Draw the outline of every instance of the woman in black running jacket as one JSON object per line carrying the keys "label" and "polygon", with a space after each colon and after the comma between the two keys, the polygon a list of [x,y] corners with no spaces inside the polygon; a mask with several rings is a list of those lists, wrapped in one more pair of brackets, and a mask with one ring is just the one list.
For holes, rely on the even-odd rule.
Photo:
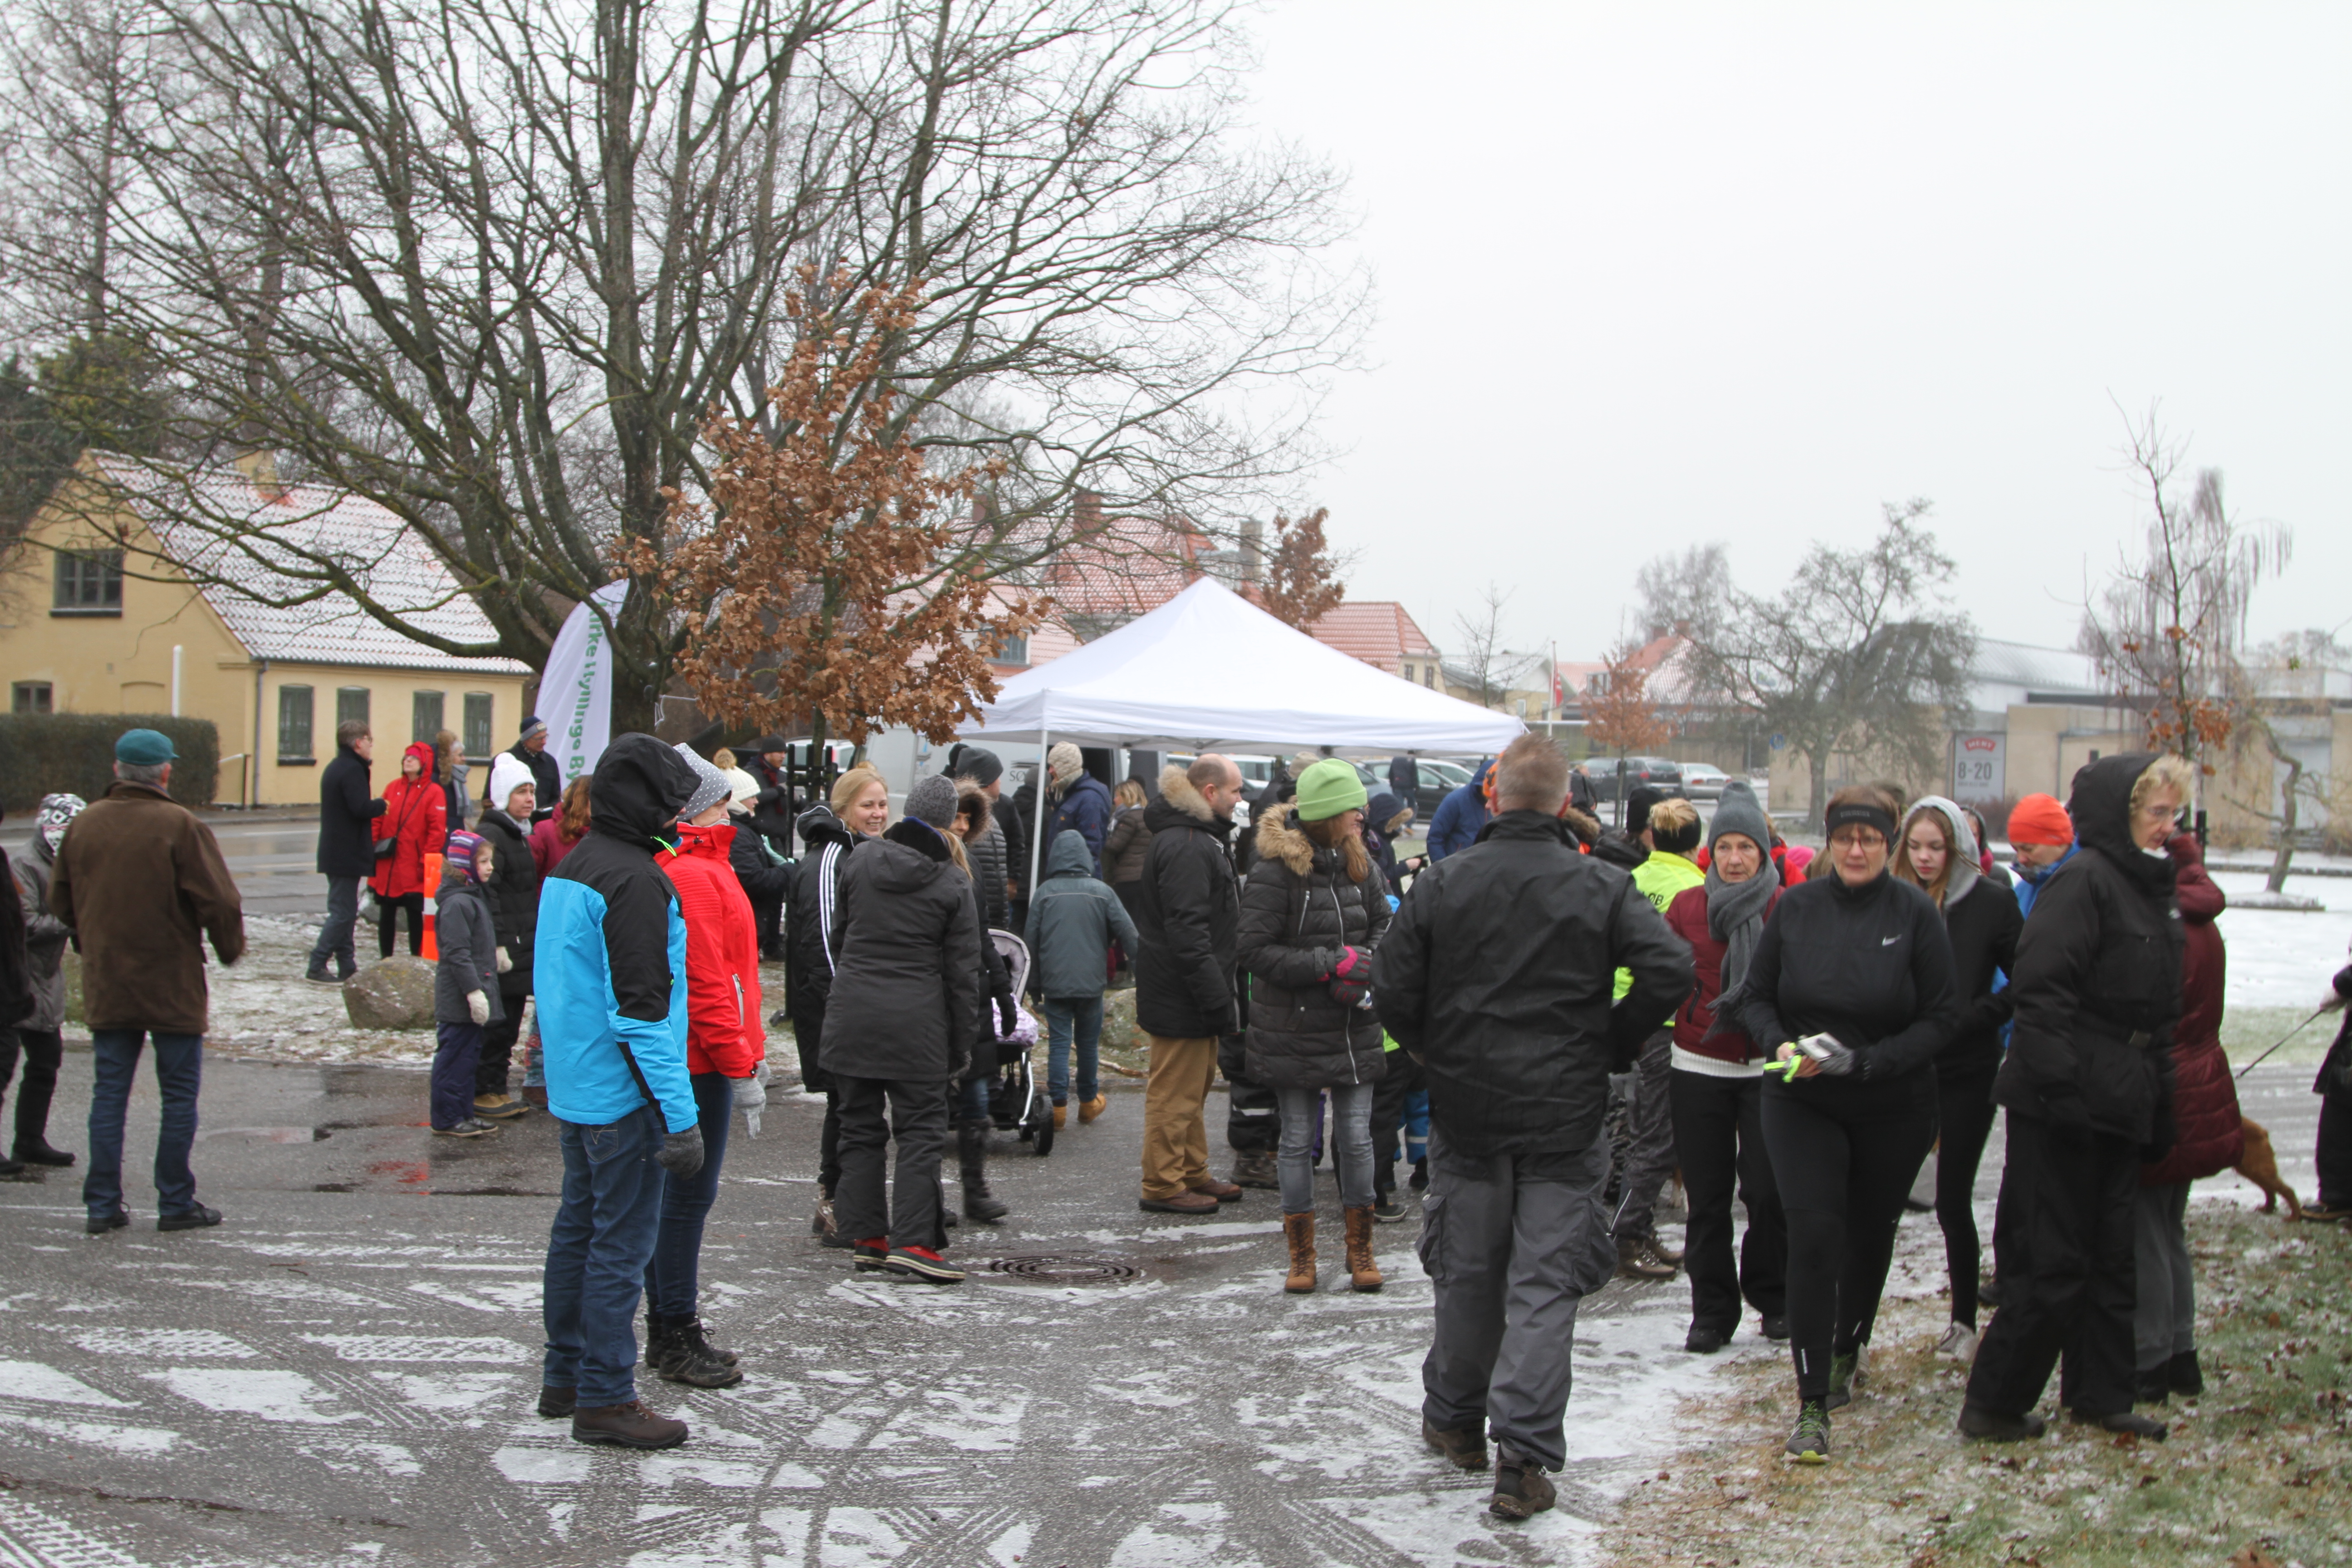
{"label": "woman in black running jacket", "polygon": [[1783,892],[1751,963],[1737,1014],[1756,1043],[1775,1064],[1764,1073],[1761,1125],[1789,1228],[1787,1305],[1801,1412],[1787,1450],[1801,1462],[1827,1459],[1828,1410],[1847,1403],[1880,1299],[1905,1199],[1937,1131],[1937,1078],[1930,1067],[1958,1025],[1951,951],[1942,916],[1925,892],[1887,874],[1900,805],[1873,785],[1838,791],[1825,813],[1832,872]]}

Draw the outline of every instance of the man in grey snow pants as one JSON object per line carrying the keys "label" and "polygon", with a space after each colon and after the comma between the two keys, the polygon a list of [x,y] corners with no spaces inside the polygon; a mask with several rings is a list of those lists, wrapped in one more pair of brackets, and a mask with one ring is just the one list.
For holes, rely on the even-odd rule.
{"label": "man in grey snow pants", "polygon": [[[1545,1474],[1562,1467],[1575,1318],[1582,1296],[1611,1278],[1617,1256],[1602,1199],[1611,1163],[1603,1128],[1609,1072],[1627,1068],[1645,1036],[1678,1005],[1694,984],[1691,955],[1623,871],[1582,854],[1558,815],[1568,793],[1567,762],[1549,741],[1530,734],[1511,744],[1497,764],[1497,813],[1473,844],[1418,877],[1376,955],[1372,991],[1384,1027],[1423,1066],[1431,1100],[1430,1180],[1420,1256],[1434,1284],[1434,1337],[1424,1364],[1423,1440],[1461,1468],[1485,1470],[1488,1432],[1498,1446],[1491,1512],[1516,1521],[1552,1506],[1556,1490]],[[1612,1006],[1614,971],[1630,971],[1632,988]]]}

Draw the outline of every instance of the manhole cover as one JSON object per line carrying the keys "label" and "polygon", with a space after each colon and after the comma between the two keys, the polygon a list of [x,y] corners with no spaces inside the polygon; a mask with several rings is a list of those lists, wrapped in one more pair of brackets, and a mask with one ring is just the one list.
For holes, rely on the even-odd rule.
{"label": "manhole cover", "polygon": [[991,1259],[984,1267],[986,1271],[1025,1280],[1059,1285],[1117,1283],[1141,1278],[1142,1271],[1137,1265],[1104,1258],[1076,1255],[1019,1255]]}

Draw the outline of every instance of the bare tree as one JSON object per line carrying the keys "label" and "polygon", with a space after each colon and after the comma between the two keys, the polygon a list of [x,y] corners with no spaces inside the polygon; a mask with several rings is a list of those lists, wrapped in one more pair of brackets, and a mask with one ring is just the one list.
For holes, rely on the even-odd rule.
{"label": "bare tree", "polygon": [[[916,318],[889,340],[868,392],[893,392],[882,441],[913,443],[952,472],[983,461],[997,477],[940,564],[968,576],[1025,573],[1058,548],[1080,486],[1129,510],[1213,517],[1282,477],[1300,457],[1320,377],[1350,353],[1361,287],[1317,260],[1340,229],[1328,168],[1244,136],[1226,0],[743,0],[724,11],[693,0],[595,0],[557,10],[485,0],[158,0],[142,15],[182,63],[123,155],[132,172],[106,286],[108,320],[174,367],[178,451],[205,458],[264,447],[299,477],[375,500],[396,512],[481,604],[497,635],[479,645],[426,635],[337,553],[291,528],[256,544],[164,464],[148,475],[147,502],[220,536],[218,576],[234,590],[261,557],[307,595],[340,590],[376,618],[445,653],[541,659],[566,610],[630,560],[667,549],[671,499],[708,491],[703,422],[716,411],[786,439],[765,390],[794,346],[781,299],[803,267],[842,292],[808,301],[819,315],[871,289],[922,289]],[[696,613],[664,592],[656,562],[614,628],[617,726],[647,725]]]}
{"label": "bare tree", "polygon": [[1842,752],[1922,775],[1937,772],[1951,711],[1965,705],[1976,635],[1967,616],[1946,606],[1945,596],[1954,568],[1923,522],[1930,502],[1885,503],[1879,534],[1866,549],[1845,551],[1817,542],[1804,556],[1790,584],[1768,594],[1731,591],[1727,613],[1692,649],[1701,681],[1719,686],[1806,758],[1811,773],[1809,821],[1821,821],[1832,757]]}
{"label": "bare tree", "polygon": [[1542,661],[1542,655],[1512,651],[1507,647],[1503,611],[1511,595],[1490,581],[1475,611],[1454,616],[1458,656],[1444,662],[1449,675],[1459,675],[1471,692],[1471,700],[1486,707],[1498,710],[1506,696]]}
{"label": "bare tree", "polygon": [[2227,512],[2220,470],[2201,468],[2186,486],[2179,482],[2183,451],[2164,436],[2154,406],[2142,423],[2127,425],[2126,464],[2147,494],[2151,515],[2139,557],[2121,552],[2105,586],[2086,606],[2077,646],[2094,658],[2122,702],[2141,711],[2149,745],[2188,757],[2201,778],[2210,776],[2252,709],[2242,650],[2252,593],[2261,582],[2283,572],[2292,553],[2291,533],[2280,526],[2249,527]]}

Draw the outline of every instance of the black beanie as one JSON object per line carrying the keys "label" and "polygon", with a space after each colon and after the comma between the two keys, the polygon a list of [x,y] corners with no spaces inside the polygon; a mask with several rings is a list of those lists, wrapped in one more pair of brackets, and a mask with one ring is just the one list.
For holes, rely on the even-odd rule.
{"label": "black beanie", "polygon": [[960,745],[950,764],[950,776],[970,780],[983,788],[1001,778],[1003,769],[1003,762],[992,752],[983,748]]}
{"label": "black beanie", "polygon": [[1651,808],[1667,798],[1662,790],[1646,784],[1636,787],[1627,794],[1623,829],[1628,837],[1638,837],[1646,827]]}

